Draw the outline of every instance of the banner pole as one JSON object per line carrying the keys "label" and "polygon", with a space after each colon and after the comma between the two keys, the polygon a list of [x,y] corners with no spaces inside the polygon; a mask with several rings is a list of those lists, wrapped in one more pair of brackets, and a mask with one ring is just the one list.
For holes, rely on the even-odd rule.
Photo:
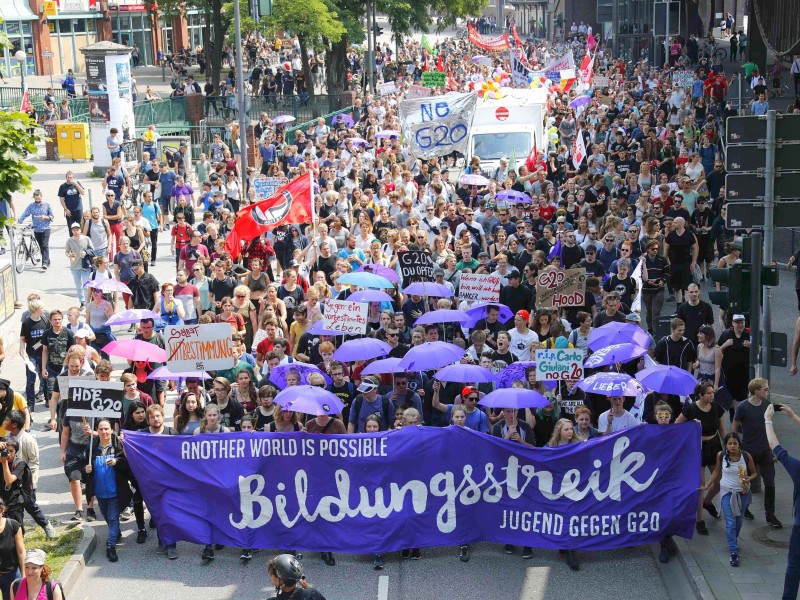
{"label": "banner pole", "polygon": [[[91,434],[90,432],[89,455],[88,464],[92,466],[93,443],[93,435],[95,424],[95,417],[92,417]],[[86,421],[84,416],[83,421],[85,425]]]}

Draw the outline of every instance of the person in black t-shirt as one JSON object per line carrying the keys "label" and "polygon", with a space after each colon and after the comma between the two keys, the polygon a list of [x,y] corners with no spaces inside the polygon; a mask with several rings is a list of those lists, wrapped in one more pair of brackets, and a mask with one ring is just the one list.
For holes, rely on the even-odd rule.
{"label": "person in black t-shirt", "polygon": [[82,197],[86,192],[85,188],[75,179],[72,171],[66,172],[66,181],[60,185],[57,195],[67,218],[67,230],[71,227],[72,223],[78,223],[80,224],[83,212]]}
{"label": "person in black t-shirt", "polygon": [[238,284],[236,278],[227,275],[225,262],[218,260],[214,265],[214,277],[209,280],[209,295],[216,308],[217,313],[221,313],[221,302],[224,297],[233,297],[235,288]]}
{"label": "person in black t-shirt", "polygon": [[510,335],[507,331],[503,331],[497,334],[497,349],[491,354],[492,366],[492,372],[498,373],[511,364],[519,360],[517,356],[510,352],[509,348],[511,341]]}
{"label": "person in black t-shirt", "polygon": [[131,295],[128,300],[128,304],[127,308],[140,309],[152,309],[159,303],[160,284],[152,274],[145,272],[142,260],[133,260],[132,267],[136,276],[127,284],[131,291]]}

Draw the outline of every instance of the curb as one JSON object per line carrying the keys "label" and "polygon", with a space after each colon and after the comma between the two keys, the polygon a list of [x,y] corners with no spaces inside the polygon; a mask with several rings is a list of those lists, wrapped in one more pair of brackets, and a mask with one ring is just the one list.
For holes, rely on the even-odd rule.
{"label": "curb", "polygon": [[653,559],[671,599],[680,600],[691,598],[698,600],[715,600],[715,596],[711,592],[707,583],[689,550],[685,546],[685,540],[674,535],[673,539],[678,545],[678,554],[667,563],[662,563],[658,560],[660,551],[660,544],[656,543],[649,544]]}
{"label": "curb", "polygon": [[694,592],[696,598],[704,600],[715,600],[716,597],[712,590],[701,569],[696,562],[684,538],[675,538],[679,550],[677,558]]}
{"label": "curb", "polygon": [[80,577],[84,568],[97,546],[96,534],[93,528],[84,524],[79,526],[83,533],[83,536],[75,552],[65,564],[58,579],[61,583],[65,593],[69,597]]}

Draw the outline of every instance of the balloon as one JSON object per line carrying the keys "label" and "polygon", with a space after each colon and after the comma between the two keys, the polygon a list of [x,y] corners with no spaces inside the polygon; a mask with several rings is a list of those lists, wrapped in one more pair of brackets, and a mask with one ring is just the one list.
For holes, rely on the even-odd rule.
{"label": "balloon", "polygon": [[542,75],[540,78],[540,80],[542,83],[546,82],[547,79],[546,76]]}
{"label": "balloon", "polygon": [[494,79],[496,82],[500,82],[501,80],[501,76],[500,74],[496,74],[494,77]]}
{"label": "balloon", "polygon": [[505,87],[509,85],[510,83],[510,79],[506,77],[501,82],[501,86]]}
{"label": "balloon", "polygon": [[472,91],[473,91],[475,87],[475,83],[474,82],[470,82],[469,85],[469,90]]}
{"label": "balloon", "polygon": [[492,99],[496,99],[496,92],[493,91],[489,91],[487,94],[488,97]]}

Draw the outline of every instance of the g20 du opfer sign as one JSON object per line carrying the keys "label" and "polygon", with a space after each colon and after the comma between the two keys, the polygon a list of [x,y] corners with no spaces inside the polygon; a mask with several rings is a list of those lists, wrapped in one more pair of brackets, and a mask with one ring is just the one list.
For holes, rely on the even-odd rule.
{"label": "g20 du opfer sign", "polygon": [[477,102],[477,92],[463,93],[409,100],[405,100],[399,103],[399,113],[402,129],[414,155],[420,158],[429,158],[447,155],[455,151],[465,153],[468,140],[468,133],[471,126]]}

